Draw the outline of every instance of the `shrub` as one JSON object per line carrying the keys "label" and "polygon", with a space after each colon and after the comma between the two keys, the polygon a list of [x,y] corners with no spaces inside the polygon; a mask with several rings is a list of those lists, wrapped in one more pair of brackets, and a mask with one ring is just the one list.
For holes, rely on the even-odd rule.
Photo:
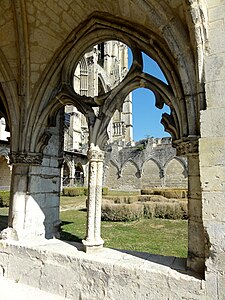
{"label": "shrub", "polygon": [[108,200],[116,204],[131,204],[139,201],[139,196],[108,196],[103,198],[106,200]]}
{"label": "shrub", "polygon": [[157,188],[152,188],[150,189],[142,189],[141,191],[141,195],[159,195],[168,198],[177,198],[175,199],[182,198],[187,198],[187,189],[177,188]]}
{"label": "shrub", "polygon": [[161,202],[157,201],[149,201],[137,202],[130,204],[123,202],[121,204],[121,199],[119,198],[120,203],[116,201],[119,199],[113,201],[108,200],[104,200],[102,206],[102,220],[119,221],[130,221],[140,219],[141,217],[148,218],[152,218],[157,217],[155,218],[172,219],[186,219],[188,214],[187,213],[187,201],[181,200],[183,201],[174,200],[174,199],[168,202],[164,201]]}
{"label": "shrub", "polygon": [[143,205],[137,204],[139,203],[129,204],[116,204],[112,203],[109,201],[104,201],[102,205],[102,220],[117,221],[117,222],[122,221],[132,221],[140,219],[143,215]]}
{"label": "shrub", "polygon": [[109,191],[110,190],[106,187],[103,187],[102,190],[102,195],[108,195]]}
{"label": "shrub", "polygon": [[10,196],[10,191],[0,191],[0,207],[7,207],[9,206]]}
{"label": "shrub", "polygon": [[156,203],[154,202],[145,202],[144,204],[143,202],[144,210],[144,217],[150,219],[154,217],[155,215],[155,211]]}
{"label": "shrub", "polygon": [[63,196],[69,196],[71,197],[76,196],[81,196],[85,195],[85,189],[87,188],[81,187],[65,187],[67,188],[63,188]]}
{"label": "shrub", "polygon": [[[87,196],[88,194],[88,188],[86,187],[65,187],[64,189],[63,187],[62,195],[65,196],[75,197],[78,196]],[[102,195],[107,195],[108,193],[108,188],[104,187],[103,189],[102,187]]]}
{"label": "shrub", "polygon": [[149,195],[153,194],[153,189],[142,189],[141,191],[141,195]]}
{"label": "shrub", "polygon": [[155,217],[166,219],[179,219],[183,218],[183,213],[179,203],[171,203],[166,202],[162,203],[156,203],[155,212]]}

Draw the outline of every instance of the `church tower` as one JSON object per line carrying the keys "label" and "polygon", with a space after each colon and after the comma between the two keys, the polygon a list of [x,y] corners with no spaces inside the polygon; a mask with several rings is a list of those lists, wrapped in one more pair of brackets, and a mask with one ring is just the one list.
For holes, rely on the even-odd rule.
{"label": "church tower", "polygon": [[[78,64],[74,76],[74,89],[78,94],[88,96],[95,96],[106,93],[120,83],[128,72],[128,47],[124,44],[118,41],[108,41],[94,46],[91,50],[84,55]],[[79,151],[84,148],[88,141],[88,129],[85,117],[74,107],[68,105],[65,109],[65,151]],[[116,111],[108,127],[109,141],[111,143],[116,142],[122,145],[126,145],[128,143],[132,143],[133,139],[132,110],[132,96],[130,93],[125,100],[123,106],[122,111]]]}

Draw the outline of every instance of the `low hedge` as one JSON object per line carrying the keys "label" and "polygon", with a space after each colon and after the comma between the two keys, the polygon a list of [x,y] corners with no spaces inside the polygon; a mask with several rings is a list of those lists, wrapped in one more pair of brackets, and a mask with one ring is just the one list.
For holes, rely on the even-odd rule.
{"label": "low hedge", "polygon": [[[65,187],[64,189],[63,187],[62,195],[65,196],[75,197],[78,196],[87,196],[88,192],[88,188],[86,187]],[[108,193],[108,189],[107,187],[103,187],[102,190],[102,195],[107,195]]]}
{"label": "low hedge", "polygon": [[132,221],[137,220],[143,217],[143,205],[137,204],[139,203],[127,204],[116,204],[109,202],[103,202],[102,207],[102,220],[109,221],[114,221],[118,222],[123,221]]}
{"label": "low hedge", "polygon": [[0,191],[0,207],[9,207],[10,195],[10,191]]}
{"label": "low hedge", "polygon": [[155,218],[172,219],[187,219],[187,201],[183,200],[179,201],[168,201],[170,202],[162,201],[163,202],[155,201],[151,201],[128,203],[121,203],[115,202],[108,200],[104,200],[102,204],[102,220],[119,221],[130,221],[137,220],[143,217],[146,218],[152,218],[157,217]]}
{"label": "low hedge", "polygon": [[76,196],[80,196],[87,195],[87,188],[83,187],[65,187],[62,192],[63,196],[69,196],[71,197]]}
{"label": "low hedge", "polygon": [[141,195],[160,195],[167,198],[187,198],[187,193],[188,193],[187,189],[177,188],[172,189],[168,188],[150,188],[148,189],[142,189],[141,191]]}

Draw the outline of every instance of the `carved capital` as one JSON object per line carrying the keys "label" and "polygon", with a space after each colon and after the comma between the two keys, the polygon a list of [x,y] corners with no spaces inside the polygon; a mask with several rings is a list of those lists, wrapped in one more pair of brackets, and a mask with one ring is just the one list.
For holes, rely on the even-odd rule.
{"label": "carved capital", "polygon": [[177,156],[183,156],[194,155],[198,154],[199,149],[198,145],[199,145],[198,139],[193,139],[195,140],[191,140],[176,142],[174,142],[174,147],[175,145],[176,149]]}
{"label": "carved capital", "polygon": [[10,163],[13,164],[22,164],[37,165],[41,165],[42,163],[42,157],[43,159],[42,153],[27,153],[13,152],[9,154],[10,158]]}
{"label": "carved capital", "polygon": [[104,152],[101,150],[100,150],[99,146],[91,146],[88,151],[88,155],[87,153],[88,159],[90,161],[103,161],[104,159]]}

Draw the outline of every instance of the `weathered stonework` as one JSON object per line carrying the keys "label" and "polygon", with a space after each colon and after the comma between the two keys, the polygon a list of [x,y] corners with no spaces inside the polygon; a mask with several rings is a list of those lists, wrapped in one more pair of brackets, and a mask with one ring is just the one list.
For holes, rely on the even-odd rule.
{"label": "weathered stonework", "polygon": [[[5,118],[7,127],[10,132],[10,152],[23,154],[23,158],[15,160],[12,168],[11,203],[9,224],[20,240],[14,243],[10,238],[1,242],[0,259],[0,275],[18,280],[22,274],[25,283],[51,290],[58,294],[63,293],[67,298],[106,299],[158,299],[208,299],[223,300],[225,296],[224,239],[224,181],[225,167],[223,162],[225,109],[224,86],[225,73],[224,30],[225,5],[223,1],[205,0],[179,1],[141,1],[113,1],[109,0],[65,1],[2,0],[0,7],[0,116]],[[107,259],[100,255],[85,253],[68,249],[58,255],[59,249],[52,239],[48,244],[44,238],[57,235],[60,182],[60,168],[62,161],[62,145],[63,127],[58,118],[60,110],[67,105],[72,105],[86,116],[89,130],[89,148],[92,144],[103,150],[108,139],[107,128],[114,113],[121,107],[126,96],[139,86],[152,90],[156,98],[156,106],[160,109],[166,103],[171,111],[162,115],[162,123],[181,153],[188,156],[189,230],[189,251],[186,266],[197,272],[200,279],[173,269],[174,263],[165,266],[165,261],[137,263],[136,258],[123,254],[110,262],[111,252],[104,249]],[[73,87],[73,78],[76,65],[87,50],[100,43],[112,39],[125,43],[132,49],[133,59],[130,71],[119,84],[105,94],[92,97],[77,95]],[[168,82],[166,83],[143,71],[142,51],[154,59],[160,66]],[[42,165],[37,165],[35,160],[26,160],[31,153],[43,153]],[[136,177],[142,176],[136,165],[128,161],[126,170],[137,167]],[[198,146],[190,144],[193,138],[198,142]],[[117,174],[122,179],[123,173],[121,168]],[[69,255],[63,256],[65,251],[72,253],[73,258]],[[27,249],[33,239],[32,249]],[[158,180],[164,176],[161,170]],[[61,284],[54,284],[57,278]],[[52,247],[57,254],[52,255]],[[92,185],[89,180],[89,192]],[[131,265],[127,269],[128,259]],[[93,203],[97,204],[98,196]]]}
{"label": "weathered stonework", "polygon": [[104,171],[104,178],[103,185],[113,189],[122,190],[137,190],[154,187],[162,187],[187,188],[187,182],[188,168],[186,158],[176,156],[176,149],[172,147],[170,138],[153,138],[141,141],[134,146],[128,146],[122,147],[116,144],[111,144],[106,151],[106,155]]}

